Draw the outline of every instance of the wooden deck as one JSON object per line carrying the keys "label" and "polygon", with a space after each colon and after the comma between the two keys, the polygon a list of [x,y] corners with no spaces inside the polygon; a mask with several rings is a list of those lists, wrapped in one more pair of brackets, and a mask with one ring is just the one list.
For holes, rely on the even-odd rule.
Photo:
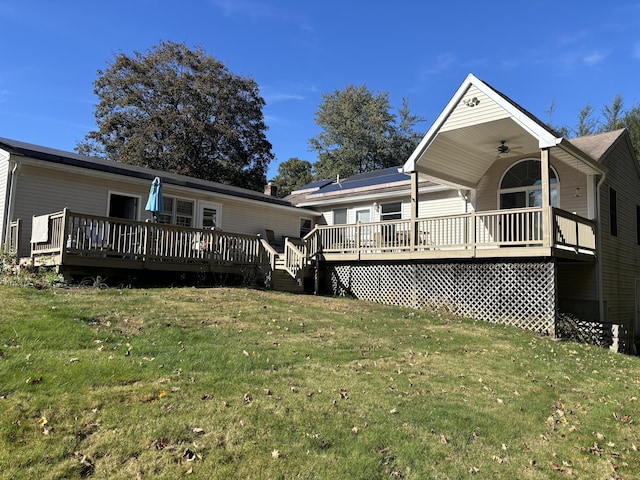
{"label": "wooden deck", "polygon": [[460,215],[348,225],[318,226],[303,240],[285,240],[284,252],[278,253],[260,236],[135,221],[77,213],[66,210],[48,215],[48,241],[32,244],[31,253],[34,265],[51,265],[67,271],[80,268],[154,270],[189,272],[242,272],[253,269],[263,274],[267,285],[272,284],[275,270],[283,270],[301,286],[303,276],[309,273],[309,266],[316,260],[341,262],[464,259],[472,258],[553,257],[592,262],[596,255],[596,226],[594,222],[555,208],[550,210],[551,235],[545,235],[541,208],[468,213]]}

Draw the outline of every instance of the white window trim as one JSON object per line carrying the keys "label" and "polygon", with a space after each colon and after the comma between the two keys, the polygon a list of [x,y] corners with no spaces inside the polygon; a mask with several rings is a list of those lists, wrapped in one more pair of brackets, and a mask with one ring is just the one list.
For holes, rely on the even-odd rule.
{"label": "white window trim", "polygon": [[172,218],[172,222],[170,225],[177,225],[176,221],[177,219],[177,214],[176,210],[177,206],[177,200],[186,202],[190,202],[193,206],[194,210],[192,214],[192,223],[191,228],[194,227],[197,221],[198,212],[196,209],[198,208],[196,200],[189,198],[172,195],[163,194],[163,198],[172,198],[174,201],[173,205]]}
{"label": "white window trim", "polygon": [[[401,200],[396,200],[394,201],[384,202],[380,202],[378,207],[379,211],[378,215],[379,221],[384,221],[382,218],[383,214],[382,210],[384,205],[399,203],[400,205],[399,214],[400,212],[400,219],[402,220],[404,216],[404,202]],[[388,216],[391,213],[387,213]],[[398,212],[393,212],[396,213]]]}
{"label": "white window trim", "polygon": [[217,202],[199,200],[197,203],[197,217],[198,217],[196,221],[199,228],[203,228],[203,209],[209,207],[216,208],[216,218],[217,222],[216,227],[218,229],[222,229],[222,204]]}
{"label": "white window trim", "polygon": [[136,218],[133,220],[137,221],[141,218],[142,206],[142,197],[139,195],[120,191],[108,190],[108,193],[105,217],[110,215],[111,196],[116,195],[128,197],[137,199]]}
{"label": "white window trim", "polygon": [[358,223],[357,219],[358,215],[359,212],[363,212],[365,211],[369,213],[369,222],[366,223],[371,223],[373,220],[372,209],[371,205],[367,207],[358,208],[354,208],[354,223]]}
{"label": "white window trim", "polygon": [[[535,185],[520,187],[514,187],[503,189],[500,188],[507,173],[518,164],[527,161],[542,161],[538,158],[533,157],[531,158],[526,158],[518,160],[505,169],[500,178],[498,184],[496,205],[498,210],[500,210],[501,201],[501,194],[505,193],[522,192],[526,192],[537,189],[542,190],[541,184],[540,186],[533,186]],[[555,175],[557,182],[550,184],[550,189],[557,189],[556,199],[557,197],[557,208],[561,207],[560,203],[561,201],[560,178],[556,169],[550,164],[550,168]],[[525,208],[531,208],[530,206]]]}

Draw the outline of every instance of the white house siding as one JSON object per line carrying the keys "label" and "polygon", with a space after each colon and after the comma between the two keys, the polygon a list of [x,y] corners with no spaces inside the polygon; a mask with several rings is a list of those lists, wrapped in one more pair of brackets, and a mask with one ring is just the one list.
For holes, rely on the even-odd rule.
{"label": "white house siding", "polygon": [[[8,159],[4,161],[0,160],[0,236],[5,235],[5,219],[8,212],[6,210],[7,206],[7,202],[9,175],[9,164]],[[0,247],[5,241],[5,236],[0,239]],[[11,219],[7,219],[7,223],[11,223]]]}
{"label": "white house siding", "polygon": [[[600,191],[601,199],[601,220],[600,224],[602,241],[601,250],[603,269],[603,280],[604,298],[607,305],[607,320],[611,322],[633,325],[635,317],[635,282],[640,276],[640,248],[637,244],[636,231],[637,227],[636,216],[636,207],[640,205],[640,180],[638,171],[627,143],[623,141],[617,144],[616,148],[603,162],[609,169],[606,179]],[[618,231],[617,238],[610,234],[609,190],[611,186],[617,191]]]}
{"label": "white house siding", "polygon": [[218,197],[217,201],[222,204],[222,228],[227,231],[239,233],[265,235],[265,229],[272,229],[277,237],[281,236],[298,237],[300,232],[300,217],[312,218],[303,212],[298,213],[289,209],[280,208],[276,206],[264,203],[254,202],[249,203],[229,198]]}
{"label": "white house siding", "polygon": [[[465,203],[455,189],[423,194],[419,197],[420,201],[418,207],[418,214],[419,218],[452,215],[457,215],[465,213]],[[411,214],[410,212],[411,206],[409,200],[403,205],[405,218],[410,218]]]}
{"label": "white house siding", "polygon": [[[442,132],[475,125],[481,123],[507,118],[509,116],[507,112],[476,87],[472,85],[463,97],[461,102],[453,111],[440,130]],[[479,102],[474,107],[469,107],[463,102],[473,100],[475,97]]]}

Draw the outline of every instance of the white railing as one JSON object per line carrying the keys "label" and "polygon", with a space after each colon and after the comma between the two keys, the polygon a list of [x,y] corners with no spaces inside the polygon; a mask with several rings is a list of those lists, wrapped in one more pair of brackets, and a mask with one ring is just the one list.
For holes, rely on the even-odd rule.
{"label": "white railing", "polygon": [[294,240],[287,238],[285,239],[284,256],[284,266],[286,271],[293,277],[300,282],[300,273],[308,264],[308,258],[306,242],[303,240]]}
{"label": "white railing", "polygon": [[[395,220],[352,225],[319,226],[307,237],[309,258],[320,252],[324,254],[354,254],[360,256],[369,254],[459,250],[467,250],[472,258],[477,249],[485,249],[511,247],[560,247],[573,249],[578,253],[595,253],[596,246],[595,223],[556,208],[550,208],[553,233],[550,237],[550,244],[545,245],[543,208],[524,208],[519,209],[488,211],[417,219],[414,223],[410,220]],[[439,256],[447,255],[440,251]]]}
{"label": "white railing", "polygon": [[64,257],[69,255],[98,257],[141,262],[146,266],[153,264],[219,264],[239,266],[246,265],[273,268],[275,261],[269,261],[269,254],[258,236],[145,222],[75,213],[66,210],[49,215],[49,233],[47,242],[32,244],[32,256],[60,254]]}

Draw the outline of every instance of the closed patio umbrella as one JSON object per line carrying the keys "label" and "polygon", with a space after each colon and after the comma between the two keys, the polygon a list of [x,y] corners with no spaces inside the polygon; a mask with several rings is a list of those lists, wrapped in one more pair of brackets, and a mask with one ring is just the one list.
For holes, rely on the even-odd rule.
{"label": "closed patio umbrella", "polygon": [[152,183],[147,203],[144,209],[151,212],[155,221],[158,221],[159,216],[163,209],[163,200],[162,183],[160,177],[155,177]]}

